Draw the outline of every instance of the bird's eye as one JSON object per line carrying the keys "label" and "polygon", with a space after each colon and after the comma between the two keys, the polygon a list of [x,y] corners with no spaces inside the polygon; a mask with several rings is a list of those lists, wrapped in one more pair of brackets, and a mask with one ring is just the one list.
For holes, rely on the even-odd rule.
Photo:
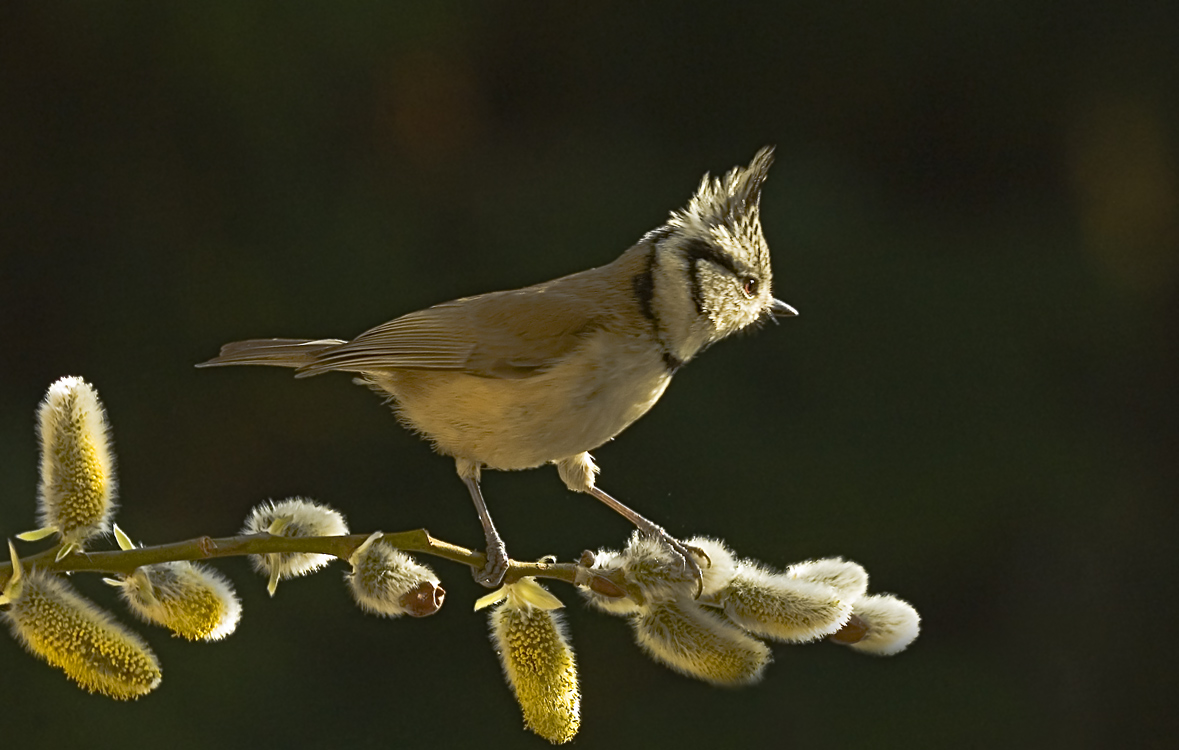
{"label": "bird's eye", "polygon": [[753,298],[758,293],[759,283],[757,279],[753,277],[749,277],[744,280],[742,288],[743,292],[747,298]]}

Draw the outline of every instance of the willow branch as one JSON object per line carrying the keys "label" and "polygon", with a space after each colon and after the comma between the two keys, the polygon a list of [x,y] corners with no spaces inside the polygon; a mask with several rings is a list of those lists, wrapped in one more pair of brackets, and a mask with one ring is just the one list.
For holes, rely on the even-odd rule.
{"label": "willow branch", "polygon": [[[130,550],[80,551],[55,561],[58,546],[21,558],[22,568],[35,566],[43,570],[66,573],[79,572],[99,572],[128,575],[141,566],[176,561],[197,561],[257,554],[299,552],[331,555],[346,561],[370,535],[366,534],[317,537],[288,537],[265,534],[252,534],[216,538],[204,536],[173,543],[135,548]],[[485,554],[434,538],[424,528],[410,531],[384,534],[383,539],[402,551],[432,555],[481,570],[486,561]],[[571,563],[523,562],[511,560],[504,581],[510,583],[527,576],[543,577],[573,583],[577,565]],[[0,586],[4,585],[12,574],[11,563],[0,563]]]}
{"label": "willow branch", "polygon": [[[23,568],[37,567],[44,570],[66,573],[79,572],[97,572],[128,575],[141,566],[177,561],[199,561],[257,554],[301,552],[332,555],[346,562],[370,534],[335,536],[283,537],[263,533],[214,538],[203,536],[183,541],[126,550],[80,551],[55,560],[59,545],[20,559]],[[400,550],[430,555],[481,570],[486,562],[485,554],[432,537],[425,528],[407,531],[383,534],[383,539]],[[574,584],[585,563],[525,562],[511,560],[503,583],[511,583],[525,577],[539,577]],[[867,634],[867,624],[855,614],[843,628],[827,638],[838,643],[855,643]],[[609,573],[595,571],[593,585],[614,583],[620,593],[626,588],[620,571]],[[0,563],[0,589],[6,584],[12,573],[12,563]]]}

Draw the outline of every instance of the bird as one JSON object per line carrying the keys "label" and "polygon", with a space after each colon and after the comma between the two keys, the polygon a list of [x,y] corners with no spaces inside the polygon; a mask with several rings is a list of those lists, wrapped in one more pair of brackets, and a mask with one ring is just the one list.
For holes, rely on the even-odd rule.
{"label": "bird", "polygon": [[764,147],[749,162],[715,178],[706,173],[689,202],[610,263],[526,287],[465,297],[407,313],[350,339],[254,339],[224,344],[218,356],[196,366],[262,365],[294,368],[296,379],[341,370],[388,401],[402,425],[428,440],[437,452],[452,458],[477,510],[486,541],[485,566],[472,572],[476,581],[490,589],[500,585],[509,566],[505,543],[494,525],[480,486],[482,470],[525,470],[553,463],[568,490],[593,496],[629,520],[642,533],[660,540],[699,587],[703,574],[695,550],[597,486],[598,467],[589,452],[610,441],[654,406],[677,371],[714,343],[777,318],[796,316],[798,310],[773,296],[770,254],[760,221],[760,193],[773,159],[773,147]]}

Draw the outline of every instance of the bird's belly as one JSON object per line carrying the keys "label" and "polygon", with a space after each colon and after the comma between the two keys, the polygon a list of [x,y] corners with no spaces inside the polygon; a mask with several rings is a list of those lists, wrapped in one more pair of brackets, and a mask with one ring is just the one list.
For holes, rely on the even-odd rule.
{"label": "bird's belly", "polygon": [[528,378],[512,379],[485,378],[452,371],[404,370],[372,377],[374,384],[394,395],[398,416],[411,428],[429,438],[440,452],[502,470],[524,469],[567,458],[604,444],[649,410],[662,394],[671,378],[657,349],[641,338],[603,335],[589,338],[583,347],[550,370]]}

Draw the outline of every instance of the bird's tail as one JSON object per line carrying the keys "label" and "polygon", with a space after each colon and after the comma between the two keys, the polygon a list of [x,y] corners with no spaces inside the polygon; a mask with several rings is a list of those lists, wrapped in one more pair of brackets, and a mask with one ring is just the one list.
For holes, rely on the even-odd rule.
{"label": "bird's tail", "polygon": [[197,368],[236,365],[258,365],[287,367],[299,369],[314,363],[320,355],[346,342],[336,339],[305,340],[301,339],[255,339],[224,344],[217,357],[197,365]]}

